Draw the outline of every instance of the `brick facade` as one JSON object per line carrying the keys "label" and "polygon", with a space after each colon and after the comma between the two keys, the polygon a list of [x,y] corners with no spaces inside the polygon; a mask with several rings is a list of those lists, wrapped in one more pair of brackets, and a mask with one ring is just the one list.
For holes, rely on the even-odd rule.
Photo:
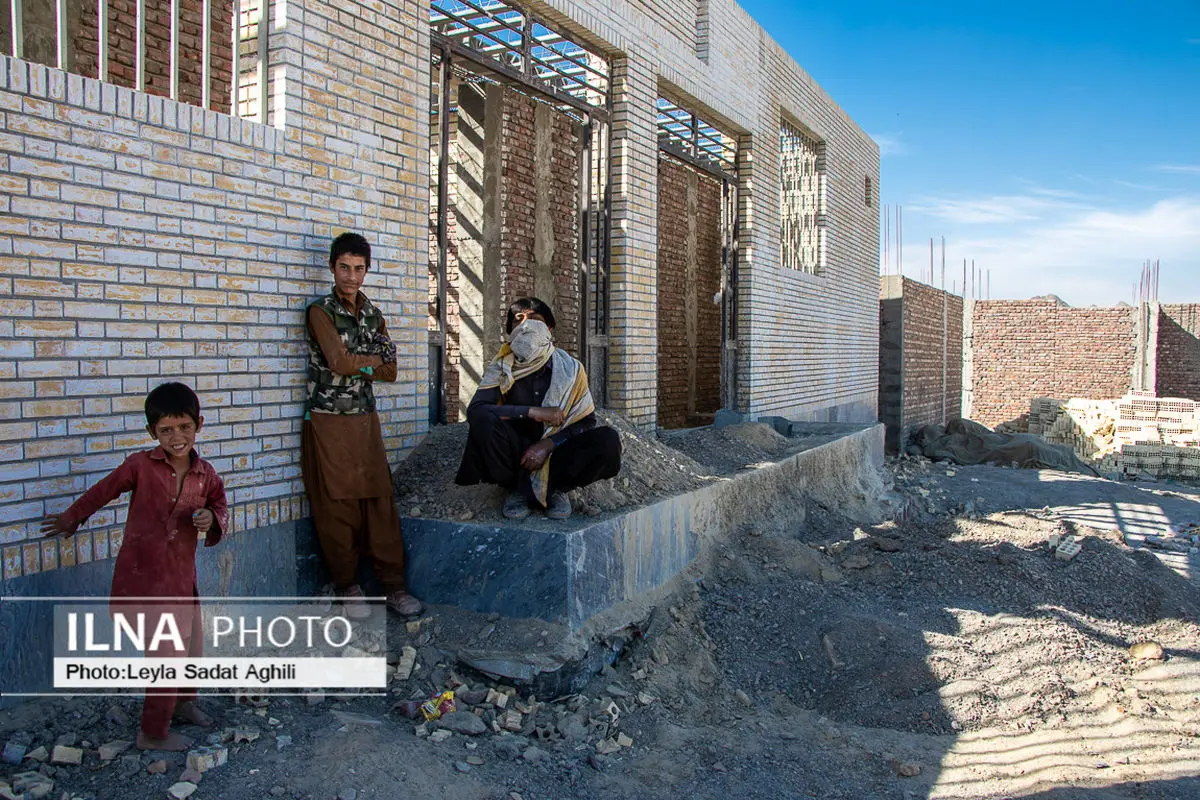
{"label": "brick facade", "polygon": [[1093,308],[1072,308],[1051,300],[1040,299],[1021,301],[975,301],[971,315],[972,338],[969,342],[972,371],[970,418],[990,427],[1007,422],[1024,425],[1034,397],[1108,399],[1121,397],[1131,389],[1136,350],[1135,309],[1131,307]]}
{"label": "brick facade", "polygon": [[[781,414],[792,418],[833,421],[874,419],[877,412],[878,364],[878,207],[864,202],[862,186],[868,176],[878,186],[878,149],[775,42],[764,41],[762,81],[750,98],[760,106],[748,154],[750,162],[739,174],[754,197],[756,217],[742,233],[746,246],[741,298],[742,329],[739,400],[753,414]],[[825,145],[825,265],[816,275],[787,269],[780,264],[779,185],[779,109]]]}
{"label": "brick facade", "polygon": [[1200,326],[1200,304],[1161,304],[1158,317],[1156,365],[1156,391],[1159,397],[1177,397],[1200,400]]}
{"label": "brick facade", "polygon": [[[498,346],[500,331],[509,303],[522,296],[538,296],[552,307],[556,316],[555,342],[574,355],[579,355],[581,302],[579,276],[579,174],[583,137],[577,121],[511,88],[493,87],[476,107],[483,116],[483,128],[463,119],[460,108],[450,140],[452,166],[448,179],[447,320],[445,386],[447,423],[463,421],[470,392],[461,390],[465,371],[477,377]],[[436,226],[436,183],[431,187],[428,286],[429,330],[436,330],[437,257]],[[464,351],[464,339],[476,328],[488,328],[480,352]],[[478,268],[463,270],[463,258],[482,264],[488,286],[476,286]],[[480,149],[473,142],[479,131],[499,138]],[[486,153],[498,153],[498,163],[487,163]]]}
{"label": "brick facade", "polygon": [[[413,77],[427,72],[428,41],[420,3],[392,0],[370,6],[309,2],[273,40],[274,57],[293,67],[283,105],[290,125],[277,129],[7,57],[0,58],[0,165],[0,310],[0,403],[0,537],[7,579],[109,557],[118,549],[125,506],[109,506],[72,540],[40,542],[37,521],[59,510],[131,452],[148,446],[142,404],[146,391],[165,379],[184,379],[199,391],[206,419],[199,447],[226,477],[236,532],[299,519],[305,514],[299,471],[299,430],[304,391],[303,307],[328,288],[327,247],[335,230],[359,229],[373,242],[376,257],[365,289],[384,311],[399,351],[399,381],[379,391],[386,446],[393,457],[415,445],[427,427],[425,318],[416,312],[424,295],[425,266],[410,255],[426,248],[424,209],[410,200],[429,191],[425,161],[428,86]],[[373,77],[322,68],[333,61],[353,63]],[[379,113],[345,115],[338,110],[347,102]]]}
{"label": "brick facade", "polygon": [[[613,54],[613,218],[609,404],[646,427],[656,424],[657,402],[657,167],[654,102],[663,88],[702,117],[717,121],[739,139],[739,318],[737,406],[753,416],[776,414],[811,420],[875,420],[877,410],[879,214],[877,204],[864,202],[864,179],[879,187],[879,157],[877,145],[777,43],[733,0],[707,0],[703,3],[617,2],[556,0],[530,3],[532,10],[571,29],[599,50]],[[784,269],[780,256],[779,130],[785,115],[824,145],[826,176],[826,266],[818,276]]]}
{"label": "brick facade", "polygon": [[905,391],[904,416],[906,425],[919,426],[934,423],[943,423],[960,415],[962,382],[961,365],[963,298],[915,281],[906,280],[904,291],[904,357]]}
{"label": "brick facade", "polygon": [[579,254],[579,174],[582,150],[580,125],[571,118],[512,89],[504,93],[502,159],[499,207],[502,215],[500,253],[503,288],[501,306],[504,310],[515,298],[535,295],[550,305],[556,317],[555,344],[579,357],[580,281],[578,270]]}
{"label": "brick facade", "polygon": [[905,435],[915,428],[929,424],[942,424],[961,415],[962,384],[963,298],[910,279],[896,276],[886,276],[881,279],[880,322],[880,386],[879,419],[887,425],[887,443],[890,450],[898,450]]}
{"label": "brick facade", "polygon": [[658,249],[658,425],[668,429],[708,423],[721,404],[721,306],[712,299],[720,294],[722,279],[722,183],[710,175],[666,155],[659,162]]}

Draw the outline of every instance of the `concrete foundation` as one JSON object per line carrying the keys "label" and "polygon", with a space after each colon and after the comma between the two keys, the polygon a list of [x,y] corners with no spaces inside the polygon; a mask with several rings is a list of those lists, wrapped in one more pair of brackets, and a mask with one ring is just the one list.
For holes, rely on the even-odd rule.
{"label": "concrete foundation", "polygon": [[[873,476],[883,461],[883,425],[841,427],[833,439],[780,462],[621,514],[554,524],[537,517],[515,525],[489,526],[410,518],[404,522],[411,591],[428,603],[452,604],[479,611],[545,619],[578,630],[592,617],[625,601],[634,600],[666,584],[700,554],[704,541],[726,536],[763,509],[781,508],[805,495],[837,502],[841,508],[862,507],[870,492]],[[799,425],[792,434],[810,432]]]}

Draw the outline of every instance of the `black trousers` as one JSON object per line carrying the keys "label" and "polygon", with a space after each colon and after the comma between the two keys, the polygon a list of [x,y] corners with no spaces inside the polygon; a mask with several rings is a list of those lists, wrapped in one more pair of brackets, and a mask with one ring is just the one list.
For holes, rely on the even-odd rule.
{"label": "black trousers", "polygon": [[[511,492],[522,491],[530,503],[534,501],[529,473],[520,464],[525,451],[538,440],[535,428],[517,420],[503,419],[493,413],[480,413],[472,416],[467,444],[456,482],[465,485],[484,483],[500,485]],[[574,435],[553,451],[550,460],[550,492],[568,491],[617,475],[620,469],[621,445],[619,434],[613,428],[600,426]]]}

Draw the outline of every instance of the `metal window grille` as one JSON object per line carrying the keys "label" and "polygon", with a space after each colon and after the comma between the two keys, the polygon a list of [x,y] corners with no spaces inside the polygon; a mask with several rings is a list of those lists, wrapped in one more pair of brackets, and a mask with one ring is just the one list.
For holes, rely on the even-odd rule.
{"label": "metal window grille", "polygon": [[[10,0],[8,55],[17,58],[30,58],[67,71],[74,69],[75,45],[73,38],[79,34],[82,25],[95,26],[97,52],[95,78],[112,83],[112,48],[121,45],[113,40],[111,0],[85,0],[91,7],[83,18],[68,13],[68,0],[53,0],[54,16],[54,54],[26,52],[27,26],[33,24],[25,15],[26,0]],[[168,33],[168,43],[163,52],[156,55],[167,60],[167,85],[165,93],[172,100],[181,100],[181,75],[188,68],[180,46],[184,36],[194,36],[183,19],[182,0],[135,0],[119,7],[134,17],[132,65],[133,69],[132,88],[144,92],[147,88],[147,24],[163,24]],[[266,26],[257,25],[267,14],[266,0],[235,0],[233,28],[233,108],[237,114],[239,83],[251,76],[239,79],[239,50],[244,42],[237,21],[253,5],[257,9],[253,27],[262,29],[262,36],[255,30],[255,49],[259,59],[251,67],[265,74],[266,46]],[[212,29],[213,6],[210,0],[200,0],[199,53],[188,54],[188,58],[199,57],[201,78],[199,106],[212,109],[213,66]],[[261,100],[248,110],[243,102],[244,115],[264,119],[267,93],[260,91]],[[95,21],[90,21],[91,9],[95,9]]]}
{"label": "metal window grille", "polygon": [[609,69],[607,60],[539,21],[523,8],[494,0],[432,0],[430,21],[432,33],[456,49],[485,57],[496,70],[508,76],[525,80],[553,97],[586,107],[605,109],[608,103]]}
{"label": "metal window grille", "polygon": [[267,70],[269,35],[268,0],[235,0],[233,75],[234,113],[238,116],[264,123],[268,123],[269,107],[269,91]]}
{"label": "metal window grille", "polygon": [[737,146],[735,138],[721,132],[714,126],[666,98],[658,97],[657,102],[658,137],[660,148],[699,165],[716,171],[724,175],[733,175],[736,171]]}
{"label": "metal window grille", "polygon": [[781,258],[783,267],[816,274],[824,265],[824,194],[825,182],[822,146],[817,140],[785,122],[781,124],[780,141],[780,172]]}

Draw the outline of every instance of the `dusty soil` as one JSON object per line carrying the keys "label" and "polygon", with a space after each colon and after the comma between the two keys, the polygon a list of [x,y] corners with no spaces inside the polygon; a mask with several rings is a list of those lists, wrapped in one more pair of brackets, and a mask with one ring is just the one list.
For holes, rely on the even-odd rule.
{"label": "dusty soil", "polygon": [[[1085,527],[1052,511],[1066,493],[1090,491],[1162,510],[1165,520],[1200,511],[1197,496],[1160,485],[1140,488],[990,467],[951,468],[908,459],[888,466],[895,491],[910,500],[900,520],[858,526],[815,500],[751,524],[707,554],[651,612],[616,659],[577,696],[532,699],[522,691],[507,706],[523,710],[520,732],[444,736],[389,709],[399,699],[418,698],[462,680],[473,690],[497,684],[458,665],[454,654],[464,645],[551,651],[562,632],[542,622],[486,617],[457,609],[434,608],[415,634],[393,620],[388,650],[416,647],[418,668],[384,697],[329,698],[311,705],[303,698],[271,698],[265,709],[236,706],[224,697],[207,700],[222,727],[255,726],[259,740],[230,746],[230,763],[205,774],[193,798],[234,800],[427,797],[464,798],[855,798],[1040,798],[1044,800],[1200,799],[1200,591],[1146,551],[1132,550],[1111,530]],[[64,735],[87,741],[83,765],[44,769],[55,783],[52,797],[161,798],[182,771],[183,756],[172,756],[165,775],[145,771],[159,753],[100,763],[96,745],[133,736],[139,706],[132,700],[77,698],[31,703],[0,717],[0,739],[50,747]],[[1083,551],[1071,562],[1060,561],[1044,546],[1050,533],[1081,536]],[[1162,646],[1161,659],[1134,658],[1130,647],[1146,641]],[[481,704],[485,724],[500,710]],[[600,744],[624,735],[613,753]],[[8,781],[17,768],[3,765],[0,778]],[[115,703],[128,720],[109,718]]]}
{"label": "dusty soil", "polygon": [[[592,516],[646,504],[660,498],[688,491],[724,476],[761,462],[775,461],[812,444],[809,438],[791,439],[781,436],[771,426],[761,423],[745,423],[720,430],[705,428],[675,433],[663,438],[634,427],[621,415],[598,410],[599,423],[616,428],[622,440],[622,467],[619,475],[572,493],[572,501],[581,514]],[[501,519],[500,508],[506,492],[491,485],[459,486],[453,482],[467,439],[467,424],[435,427],[394,471],[393,482],[401,513],[413,517],[485,522]]]}

